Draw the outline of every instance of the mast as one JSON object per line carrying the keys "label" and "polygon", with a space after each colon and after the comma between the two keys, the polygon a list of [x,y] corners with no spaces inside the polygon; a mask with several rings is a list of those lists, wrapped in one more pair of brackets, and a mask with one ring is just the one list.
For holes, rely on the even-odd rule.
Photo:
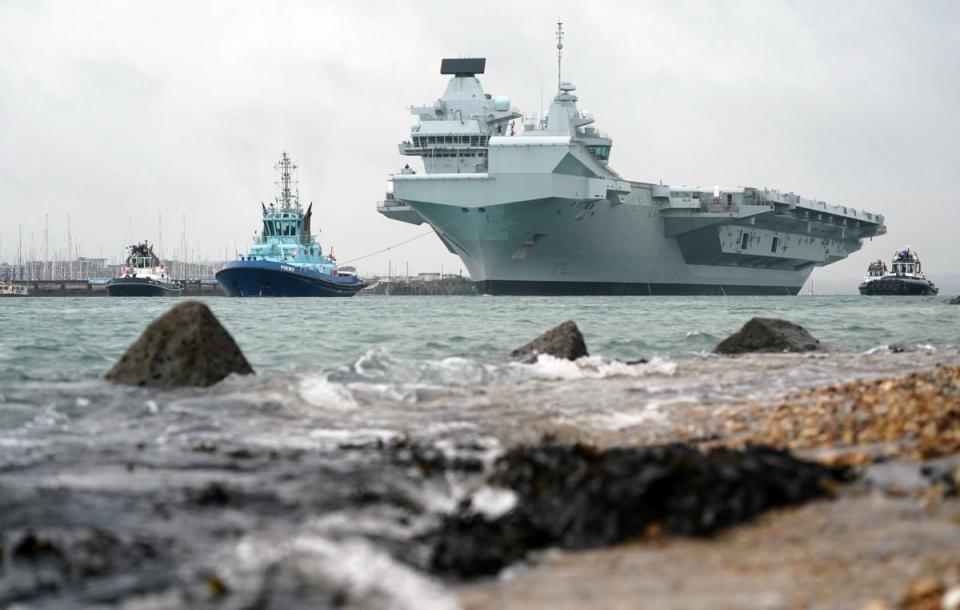
{"label": "mast", "polygon": [[562,42],[564,34],[562,28],[562,22],[558,21],[557,24],[557,31],[556,33],[557,43],[558,77],[558,94],[561,93],[560,86],[562,82],[561,77],[561,67],[563,43]]}
{"label": "mast", "polygon": [[280,189],[280,194],[277,201],[282,209],[288,209],[294,206],[299,207],[298,191],[295,190],[297,182],[293,179],[292,170],[296,170],[296,165],[292,163],[288,153],[284,150],[281,160],[274,166],[280,173],[280,179],[275,183]]}
{"label": "mast", "polygon": [[181,275],[181,279],[186,280],[187,278],[187,260],[188,262],[187,254],[186,227],[185,212],[182,216],[181,253],[180,251],[181,267],[182,268]]}
{"label": "mast", "polygon": [[72,275],[73,273],[72,246],[72,238],[70,218],[70,214],[68,212],[67,217],[67,228],[68,226],[67,235],[67,253],[69,269],[67,280],[73,279]]}
{"label": "mast", "polygon": [[48,214],[45,214],[44,246],[44,259],[42,275],[42,279],[47,280],[51,279],[50,275],[49,262],[49,219]]}

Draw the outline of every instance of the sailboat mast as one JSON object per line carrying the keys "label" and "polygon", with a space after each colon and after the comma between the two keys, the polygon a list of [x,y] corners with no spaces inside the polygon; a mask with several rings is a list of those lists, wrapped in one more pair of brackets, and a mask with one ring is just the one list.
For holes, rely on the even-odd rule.
{"label": "sailboat mast", "polygon": [[42,279],[47,280],[51,279],[50,275],[49,260],[49,215],[45,213],[44,247],[44,261],[43,266]]}

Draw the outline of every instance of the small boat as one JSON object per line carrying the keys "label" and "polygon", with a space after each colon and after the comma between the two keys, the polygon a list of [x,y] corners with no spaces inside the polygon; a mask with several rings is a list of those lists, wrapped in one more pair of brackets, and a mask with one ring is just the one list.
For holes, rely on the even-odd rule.
{"label": "small boat", "polygon": [[895,252],[890,271],[881,259],[870,263],[866,277],[859,287],[860,295],[936,295],[940,290],[925,275],[922,271],[922,265],[916,252],[908,246]]}
{"label": "small boat", "polygon": [[28,296],[28,289],[27,285],[14,283],[13,281],[8,280],[1,284],[0,285],[0,296],[6,297],[9,296]]}
{"label": "small boat", "polygon": [[121,275],[108,281],[106,285],[106,291],[109,296],[182,296],[182,287],[169,279],[166,268],[147,241],[132,245],[128,247],[130,253],[126,261],[125,266],[121,268]]}
{"label": "small boat", "polygon": [[296,167],[285,151],[275,167],[279,173],[277,184],[281,192],[269,206],[262,203],[262,227],[259,233],[255,233],[252,247],[246,255],[240,255],[237,260],[228,262],[215,275],[227,296],[322,297],[350,297],[366,286],[352,267],[339,268],[333,255],[324,255],[316,238],[311,232],[312,202],[304,212],[293,175]]}

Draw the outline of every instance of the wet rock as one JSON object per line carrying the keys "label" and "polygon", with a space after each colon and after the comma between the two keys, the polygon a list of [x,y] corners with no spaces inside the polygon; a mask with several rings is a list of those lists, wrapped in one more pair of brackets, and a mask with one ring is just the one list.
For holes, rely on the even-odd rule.
{"label": "wet rock", "polygon": [[[15,536],[7,569],[0,571],[0,607],[5,607],[12,602],[34,600],[41,596],[66,592],[72,588],[74,592],[84,591],[84,585],[96,581],[98,585],[90,586],[87,590],[98,602],[109,603],[133,593],[167,586],[175,575],[167,555],[152,542],[119,536],[104,530],[80,530],[69,531],[59,530],[41,532],[27,531]],[[142,580],[127,575],[136,570],[142,570],[151,576]],[[60,607],[75,607],[83,604],[63,603]]]}
{"label": "wet rock", "polygon": [[231,499],[231,494],[223,484],[218,482],[210,482],[199,490],[190,493],[191,499],[197,505],[202,506],[223,507],[227,506]]}
{"label": "wet rock", "polygon": [[582,335],[576,324],[571,319],[551,329],[536,339],[525,345],[512,351],[509,359],[530,363],[536,362],[538,355],[547,354],[561,359],[574,360],[589,355]]}
{"label": "wet rock", "polygon": [[438,474],[445,477],[450,473],[481,473],[485,465],[485,456],[490,453],[490,448],[482,445],[469,446],[462,444],[451,447],[444,451],[437,447],[428,445],[422,445],[405,437],[401,437],[390,442],[386,448],[394,463],[399,465],[416,467],[421,476],[428,477]]}
{"label": "wet rock", "polygon": [[517,498],[513,509],[494,519],[465,506],[441,523],[430,563],[434,571],[459,578],[493,574],[533,550],[553,546],[576,549],[604,546],[655,530],[680,535],[701,536],[749,519],[766,510],[829,495],[837,481],[847,478],[847,471],[798,460],[789,453],[766,447],[748,447],[743,450],[717,449],[706,453],[680,444],[641,448],[625,447],[602,451],[580,445],[542,445],[511,450],[499,460],[490,484],[513,491]]}
{"label": "wet rock", "polygon": [[949,301],[949,304],[958,305],[960,305],[960,296],[954,298]]}
{"label": "wet rock", "polygon": [[721,354],[735,354],[751,352],[802,352],[818,350],[822,347],[820,342],[806,331],[803,327],[782,319],[753,317],[740,330],[718,344],[714,351]]}
{"label": "wet rock", "polygon": [[105,376],[107,380],[120,384],[157,387],[209,386],[232,374],[252,374],[253,370],[234,341],[206,305],[195,301],[188,301],[177,305],[149,325],[140,337]]}
{"label": "wet rock", "polygon": [[34,532],[27,532],[19,542],[15,544],[11,554],[13,561],[26,562],[33,564],[55,564],[60,571],[66,568],[66,559],[61,548],[52,541],[39,537]]}

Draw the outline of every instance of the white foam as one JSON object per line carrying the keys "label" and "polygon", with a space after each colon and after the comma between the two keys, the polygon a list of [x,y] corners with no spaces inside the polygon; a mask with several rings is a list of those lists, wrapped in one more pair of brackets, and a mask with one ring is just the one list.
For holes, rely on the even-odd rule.
{"label": "white foam", "polygon": [[476,491],[472,496],[470,506],[473,511],[483,515],[490,519],[495,519],[507,513],[515,507],[518,499],[516,493],[511,490],[497,487],[493,487],[485,485]]}
{"label": "white foam", "polygon": [[357,407],[357,402],[350,390],[342,384],[329,381],[325,375],[307,377],[300,381],[298,391],[301,398],[305,401],[315,406],[339,409],[351,409]]}
{"label": "white foam", "polygon": [[[296,593],[305,606],[323,602],[329,597],[331,591],[342,591],[350,602],[350,607],[374,610],[457,610],[460,606],[456,597],[437,582],[399,563],[363,539],[336,541],[314,535],[302,534],[284,541],[255,538],[248,538],[239,544],[232,555],[221,564],[228,582],[239,594],[256,595],[254,588],[289,585],[296,587]],[[273,584],[265,583],[271,577]]]}
{"label": "white foam", "polygon": [[612,411],[595,414],[589,418],[590,424],[595,427],[613,431],[647,424],[664,422],[666,418],[664,413],[660,410],[658,405],[651,403],[641,410],[621,411]]}
{"label": "white foam", "polygon": [[677,368],[677,363],[664,358],[656,357],[645,363],[632,364],[616,360],[606,361],[598,356],[591,356],[583,357],[575,361],[557,358],[546,354],[540,354],[536,363],[528,365],[521,365],[529,368],[532,377],[545,380],[560,380],[599,379],[617,377],[641,377],[651,375],[674,375]]}

